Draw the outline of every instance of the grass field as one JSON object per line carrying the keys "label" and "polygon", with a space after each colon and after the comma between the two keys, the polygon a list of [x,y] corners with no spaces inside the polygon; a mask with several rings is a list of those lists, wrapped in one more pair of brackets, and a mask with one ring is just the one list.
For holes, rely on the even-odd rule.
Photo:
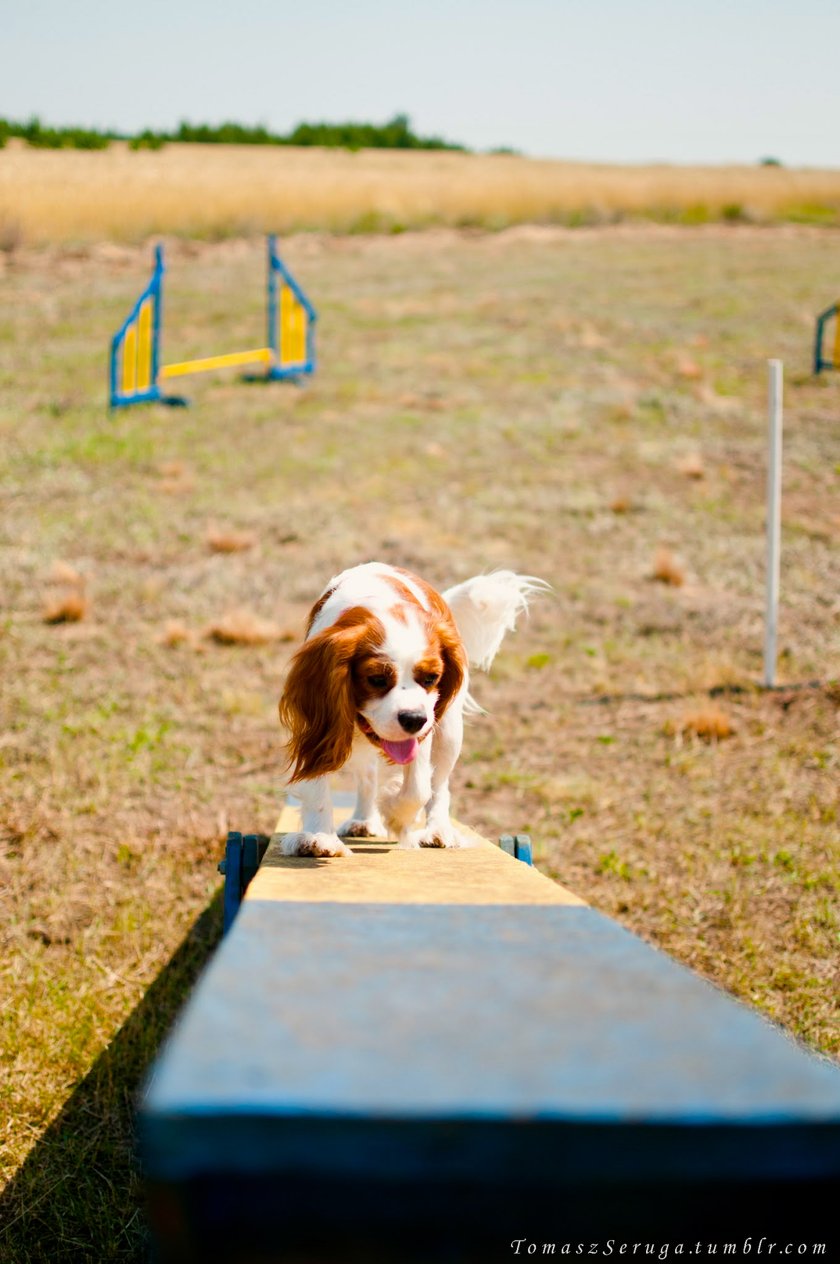
{"label": "grass field", "polygon": [[763,166],[745,167],[613,166],[530,159],[512,155],[336,150],[173,144],[158,152],[132,152],[121,142],[99,152],[34,150],[12,140],[0,153],[0,243],[78,243],[109,239],[134,243],[153,233],[222,238],[264,231],[394,232],[432,226],[480,227],[493,230],[530,222],[576,226],[639,219],[695,224],[716,221],[770,223],[782,220],[829,226],[840,225],[840,172]]}
{"label": "grass field", "polygon": [[[474,690],[490,714],[472,722],[457,775],[456,812],[484,832],[530,831],[542,869],[830,1056],[839,1052],[832,980],[837,958],[840,553],[840,381],[809,377],[812,316],[835,296],[825,280],[837,235],[809,228],[622,226],[572,231],[554,228],[345,237],[312,234],[288,239],[283,252],[320,309],[320,372],[307,388],[244,385],[225,375],[194,379],[192,410],[137,409],[108,417],[105,396],[107,342],[150,272],[149,247],[18,248],[0,273],[0,414],[4,499],[0,536],[2,719],[0,825],[3,1149],[7,1188],[0,1252],[9,1261],[141,1259],[144,1235],[127,1125],[134,1086],[218,931],[218,862],[226,829],[271,830],[281,801],[276,697],[306,610],[330,574],[371,556],[409,566],[440,585],[505,565],[545,577],[554,587]],[[264,243],[251,237],[212,244],[168,243],[167,359],[252,346],[262,327]],[[787,373],[780,689],[761,691],[766,356],[782,356]]]}

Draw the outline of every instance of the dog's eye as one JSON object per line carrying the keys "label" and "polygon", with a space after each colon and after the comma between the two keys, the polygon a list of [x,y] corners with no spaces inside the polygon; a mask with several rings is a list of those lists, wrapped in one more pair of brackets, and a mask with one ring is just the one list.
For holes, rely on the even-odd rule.
{"label": "dog's eye", "polygon": [[381,674],[377,674],[368,676],[368,683],[374,688],[379,689],[386,688],[388,684],[388,680],[386,676]]}
{"label": "dog's eye", "polygon": [[431,689],[438,683],[439,677],[435,674],[426,674],[420,678],[420,682],[423,687],[427,689]]}

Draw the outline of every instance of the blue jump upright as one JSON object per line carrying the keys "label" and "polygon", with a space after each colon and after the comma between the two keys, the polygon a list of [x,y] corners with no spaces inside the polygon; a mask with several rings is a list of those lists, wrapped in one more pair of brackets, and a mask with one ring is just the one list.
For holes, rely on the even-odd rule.
{"label": "blue jump upright", "polygon": [[[826,309],[817,317],[815,333],[813,370],[815,375],[819,375],[823,370],[840,368],[840,303],[835,303]],[[833,318],[835,322],[833,343],[827,355],[825,348],[826,339],[825,330]]]}

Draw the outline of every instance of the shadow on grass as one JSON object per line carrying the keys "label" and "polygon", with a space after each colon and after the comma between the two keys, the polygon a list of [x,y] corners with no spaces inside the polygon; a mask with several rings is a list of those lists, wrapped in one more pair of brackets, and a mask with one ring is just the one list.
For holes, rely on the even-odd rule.
{"label": "shadow on grass", "polygon": [[0,1197],[0,1256],[5,1264],[59,1264],[64,1261],[146,1261],[150,1249],[134,1143],[134,1104],[148,1067],[222,932],[222,896],[221,891],[198,920],[119,1031],[77,1087]]}

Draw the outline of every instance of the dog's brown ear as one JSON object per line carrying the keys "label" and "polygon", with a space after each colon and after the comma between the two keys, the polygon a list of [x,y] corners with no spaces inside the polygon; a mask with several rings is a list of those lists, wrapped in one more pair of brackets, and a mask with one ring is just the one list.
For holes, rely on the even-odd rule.
{"label": "dog's brown ear", "polygon": [[352,675],[352,663],[363,639],[370,636],[370,613],[359,607],[346,612],[336,623],[305,642],[292,661],[279,706],[280,719],[289,731],[286,753],[292,781],[308,780],[340,769],[349,757],[353,741],[356,711]]}
{"label": "dog's brown ear", "polygon": [[435,705],[435,719],[440,720],[450,703],[462,686],[466,675],[468,664],[467,656],[456,627],[451,618],[446,618],[438,624],[436,630],[439,640],[444,667],[442,676],[438,686],[438,698]]}

